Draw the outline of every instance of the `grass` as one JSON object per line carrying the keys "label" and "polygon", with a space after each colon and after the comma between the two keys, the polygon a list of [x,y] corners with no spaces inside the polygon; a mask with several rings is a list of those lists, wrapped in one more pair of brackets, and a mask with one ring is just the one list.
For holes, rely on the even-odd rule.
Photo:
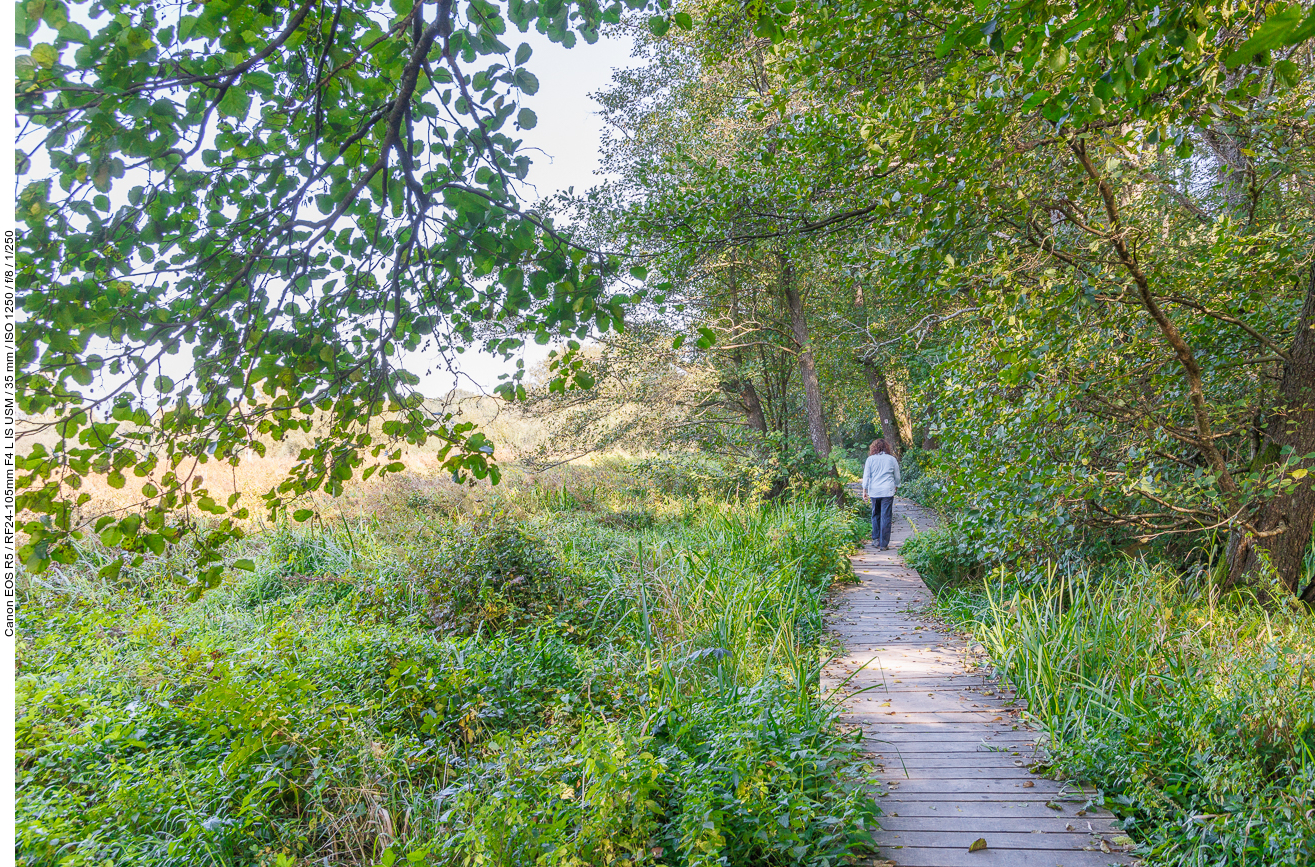
{"label": "grass", "polygon": [[983,584],[946,590],[938,601],[942,616],[972,630],[1047,734],[1053,763],[1063,774],[1092,782],[1104,793],[1106,805],[1122,817],[1148,865],[1303,865],[1315,862],[1315,635],[1308,612],[1271,611],[1237,595],[1221,600],[1180,580],[1169,570],[1134,562],[1105,572],[1068,577],[1052,573],[1042,584],[1022,583],[999,570]]}
{"label": "grass", "polygon": [[372,520],[340,519],[308,530],[281,527],[247,540],[228,553],[257,563],[193,603],[186,596],[187,551],[174,551],[108,583],[96,577],[97,550],[70,568],[28,578],[21,601],[17,698],[18,858],[25,865],[363,864],[728,865],[837,865],[866,846],[876,809],[859,784],[863,769],[857,743],[838,734],[818,689],[822,597],[834,579],[847,577],[852,522],[832,508],[804,503],[759,504],[657,496],[632,479],[627,493],[601,484],[530,486],[453,510],[410,491],[415,503]]}

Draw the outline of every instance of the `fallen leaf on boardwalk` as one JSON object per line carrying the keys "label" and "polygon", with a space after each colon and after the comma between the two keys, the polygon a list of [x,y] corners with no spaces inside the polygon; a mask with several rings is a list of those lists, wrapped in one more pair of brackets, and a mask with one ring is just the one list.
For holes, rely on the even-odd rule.
{"label": "fallen leaf on boardwalk", "polygon": [[1117,835],[1112,838],[1111,842],[1116,845],[1127,847],[1134,845],[1134,842],[1132,838],[1126,835]]}
{"label": "fallen leaf on boardwalk", "polygon": [[1063,806],[1053,801],[1046,801],[1045,806],[1054,810],[1063,812]]}
{"label": "fallen leaf on boardwalk", "polygon": [[1104,853],[1108,854],[1112,852],[1112,850],[1109,844],[1105,839],[1101,839],[1100,844],[1100,850]]}
{"label": "fallen leaf on boardwalk", "polygon": [[1024,782],[1023,785],[1024,788],[1030,788],[1034,787],[1034,782],[1030,780]]}
{"label": "fallen leaf on boardwalk", "polygon": [[987,849],[988,848],[987,843],[984,838],[979,838],[971,843],[968,849],[969,852],[974,852]]}

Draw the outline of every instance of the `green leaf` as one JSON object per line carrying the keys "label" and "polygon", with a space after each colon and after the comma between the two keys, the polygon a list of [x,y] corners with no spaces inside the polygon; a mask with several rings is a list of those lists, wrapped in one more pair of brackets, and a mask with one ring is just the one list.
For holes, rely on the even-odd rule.
{"label": "green leaf", "polygon": [[518,126],[523,129],[533,129],[537,124],[537,115],[530,108],[523,108],[518,111],[517,120]]}
{"label": "green leaf", "polygon": [[246,85],[254,89],[263,95],[270,96],[274,94],[276,86],[276,81],[273,75],[269,73],[261,71],[249,72],[244,77],[244,81]]}
{"label": "green leaf", "polygon": [[520,66],[527,62],[530,58],[532,54],[532,50],[528,43],[521,43],[516,52],[515,57],[515,65]]}
{"label": "green leaf", "polygon": [[523,69],[517,69],[513,76],[513,82],[517,88],[528,95],[534,95],[539,89],[539,82],[537,78],[527,70]]}
{"label": "green leaf", "polygon": [[234,85],[229,87],[217,105],[219,116],[244,119],[248,112],[251,100],[250,96],[238,86]]}
{"label": "green leaf", "polygon": [[1275,77],[1285,86],[1290,88],[1296,86],[1301,80],[1301,69],[1296,63],[1290,60],[1283,60],[1274,65],[1274,69]]}
{"label": "green leaf", "polygon": [[301,523],[311,518],[314,514],[312,510],[308,509],[298,509],[293,513],[293,518],[296,522]]}
{"label": "green leaf", "polygon": [[670,22],[665,16],[655,15],[648,18],[648,27],[651,33],[656,37],[661,38],[667,33],[670,27]]}
{"label": "green leaf", "polygon": [[1068,68],[1069,54],[1067,47],[1061,43],[1051,56],[1048,64],[1051,70],[1056,73],[1060,73],[1064,71]]}
{"label": "green leaf", "polygon": [[672,21],[679,27],[684,30],[690,30],[693,26],[693,21],[691,16],[685,12],[677,12],[672,17]]}
{"label": "green leaf", "polygon": [[30,53],[33,60],[37,62],[40,66],[47,68],[52,67],[58,59],[58,53],[54,46],[44,43],[40,43],[32,48]]}
{"label": "green leaf", "polygon": [[69,22],[59,29],[59,37],[68,42],[83,44],[89,42],[91,37],[85,26],[76,22]]}
{"label": "green leaf", "polygon": [[238,559],[232,564],[234,569],[251,572],[254,572],[256,568],[254,561],[250,559]]}

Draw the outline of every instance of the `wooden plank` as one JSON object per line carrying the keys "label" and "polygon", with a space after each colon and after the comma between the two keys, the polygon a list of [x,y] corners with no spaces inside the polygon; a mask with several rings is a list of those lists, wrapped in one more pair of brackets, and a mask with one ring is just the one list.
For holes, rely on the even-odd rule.
{"label": "wooden plank", "polygon": [[1126,856],[1104,854],[1098,851],[1076,851],[988,849],[970,853],[966,849],[920,848],[888,849],[883,846],[880,850],[881,857],[894,860],[899,867],[1084,867],[1105,867],[1110,864],[1127,864]]}
{"label": "wooden plank", "polygon": [[890,847],[901,845],[906,848],[939,848],[966,850],[976,839],[984,839],[990,849],[1041,850],[1064,852],[1098,849],[1102,837],[1111,849],[1123,848],[1110,843],[1109,835],[1075,832],[1061,830],[1048,833],[1013,832],[998,828],[991,820],[980,820],[980,827],[972,830],[896,830],[883,828],[887,833],[882,835],[882,845]]}
{"label": "wooden plank", "polygon": [[880,799],[879,803],[884,814],[896,814],[901,817],[930,817],[949,818],[957,820],[996,817],[1030,818],[1061,818],[1072,823],[1081,830],[1086,830],[1078,821],[1109,820],[1109,815],[1099,811],[1083,810],[1083,804],[1054,800],[1055,807],[1047,806],[1045,800],[1025,800],[1010,798],[992,801],[940,801],[905,798],[897,794]]}
{"label": "wooden plank", "polygon": [[882,830],[891,832],[928,831],[957,832],[976,822],[975,826],[987,827],[993,831],[1051,834],[1056,833],[1100,834],[1110,836],[1117,836],[1123,833],[1114,821],[1107,819],[1093,819],[1051,815],[1036,817],[994,816],[973,818],[961,816],[905,816],[886,813],[879,820]]}
{"label": "wooden plank", "polygon": [[[1053,799],[1060,800],[1075,798],[1083,801],[1096,793],[1028,774],[1021,774],[991,779],[983,779],[953,775],[905,779],[902,775],[889,777],[893,784],[898,784],[898,794],[902,797],[915,795],[950,795],[963,794],[975,797],[990,794],[1007,794],[1012,797]],[[1033,782],[1031,787],[1022,786],[1024,782]]]}

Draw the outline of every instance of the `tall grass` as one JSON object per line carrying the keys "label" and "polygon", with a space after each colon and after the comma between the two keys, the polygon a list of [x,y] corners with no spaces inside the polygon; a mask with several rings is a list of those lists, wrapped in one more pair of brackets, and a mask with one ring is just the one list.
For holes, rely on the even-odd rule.
{"label": "tall grass", "polygon": [[980,589],[951,591],[941,598],[942,612],[971,628],[1047,734],[1055,766],[1065,773],[1095,783],[1141,845],[1149,865],[1304,865],[1315,862],[1315,629],[1307,612],[1272,611],[1236,596],[1224,602],[1186,586],[1169,571],[1138,563],[1101,575],[1051,576],[1039,585],[1023,584],[999,570]]}
{"label": "tall grass", "polygon": [[448,518],[423,510],[302,530],[280,528],[230,551],[258,566],[191,603],[177,580],[187,557],[152,561],[111,585],[96,577],[94,559],[29,583],[23,595],[17,712],[19,858],[26,865],[473,864],[829,865],[866,846],[874,807],[860,787],[858,746],[836,734],[818,691],[821,598],[832,581],[848,573],[849,521],[831,508],[805,504],[757,505],[633,495],[587,486],[530,491]]}

